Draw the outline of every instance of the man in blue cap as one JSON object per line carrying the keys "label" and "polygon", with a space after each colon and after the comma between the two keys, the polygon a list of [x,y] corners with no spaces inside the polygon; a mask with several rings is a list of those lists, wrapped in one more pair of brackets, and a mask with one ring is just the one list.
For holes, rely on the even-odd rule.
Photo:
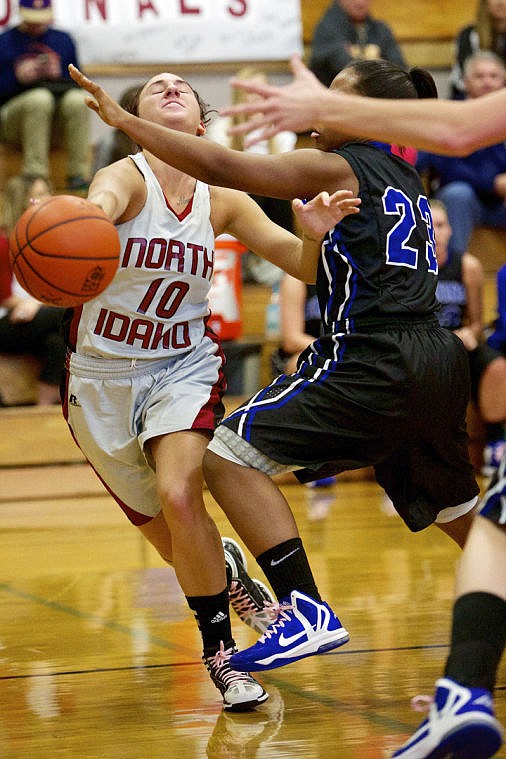
{"label": "man in blue cap", "polygon": [[52,27],[53,15],[51,0],[19,0],[20,24],[0,34],[0,140],[20,144],[23,152],[22,173],[26,175],[41,175],[49,178],[49,156],[52,139],[63,140],[67,153],[67,190],[78,191],[86,188],[89,171],[89,117],[82,91],[74,85],[68,74],[68,64],[78,65],[75,42],[69,34]]}

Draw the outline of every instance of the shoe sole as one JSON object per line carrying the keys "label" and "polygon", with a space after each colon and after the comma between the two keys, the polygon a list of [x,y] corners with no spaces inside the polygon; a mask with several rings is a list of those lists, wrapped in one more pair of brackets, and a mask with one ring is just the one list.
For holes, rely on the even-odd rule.
{"label": "shoe sole", "polygon": [[477,724],[475,723],[459,729],[456,733],[448,735],[437,749],[429,755],[430,759],[472,759],[488,759],[496,754],[502,744],[502,738],[492,726],[485,724]]}
{"label": "shoe sole", "polygon": [[[246,572],[247,570],[247,561],[246,556],[243,550],[239,544],[234,540],[228,537],[226,538],[222,538],[222,540],[224,551],[227,551],[226,543],[230,544],[233,548],[239,555],[243,570]],[[237,564],[237,561],[233,554],[228,551],[232,558],[235,564]]]}
{"label": "shoe sole", "polygon": [[[340,647],[348,642],[350,638],[349,634],[345,628],[341,628],[338,630],[313,638],[309,646],[307,642],[299,647],[285,653],[292,655],[283,656],[279,653],[253,661],[248,661],[242,660],[233,655],[230,661],[231,668],[237,671],[246,672],[265,671],[281,667],[307,657],[315,655],[322,654]],[[298,651],[294,657],[293,653],[294,651]]]}
{"label": "shoe sole", "polygon": [[395,759],[418,759],[422,756],[426,759],[489,759],[495,755],[503,743],[502,736],[497,727],[489,723],[476,721],[464,726],[456,727],[454,731],[447,734],[437,747],[428,753],[424,745],[425,741],[421,740],[401,753],[394,753]]}
{"label": "shoe sole", "polygon": [[254,709],[258,706],[264,703],[269,698],[269,694],[265,691],[262,695],[257,698],[247,702],[243,702],[235,704],[233,703],[229,703],[224,701],[223,705],[224,711],[239,712],[243,712],[250,711]]}
{"label": "shoe sole", "polygon": [[[247,575],[247,559],[240,545],[234,540],[228,537],[222,539],[225,555],[229,557],[230,562],[235,568],[235,577],[239,575],[238,566],[238,561],[240,562],[242,571]],[[265,584],[255,578],[250,578],[251,582],[261,590],[261,594],[265,596],[264,600],[270,603],[274,603],[275,599],[272,593]],[[259,634],[262,635],[271,623],[270,619],[260,625],[256,625],[252,619],[244,619],[236,612],[235,612],[240,619],[247,625],[253,629]],[[234,548],[238,555],[237,558],[226,546],[227,542]]]}

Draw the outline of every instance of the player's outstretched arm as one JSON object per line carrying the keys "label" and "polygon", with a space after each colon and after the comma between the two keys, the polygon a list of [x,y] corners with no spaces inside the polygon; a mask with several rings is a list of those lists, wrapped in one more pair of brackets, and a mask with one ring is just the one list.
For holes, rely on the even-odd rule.
{"label": "player's outstretched arm", "polygon": [[279,87],[257,84],[245,81],[233,80],[234,86],[259,95],[261,99],[253,103],[246,103],[226,108],[222,113],[247,116],[246,121],[234,127],[230,132],[244,134],[255,131],[255,136],[246,143],[251,144],[261,139],[270,138],[280,131],[286,129],[299,132],[306,131],[314,126],[330,126],[361,138],[377,139],[450,155],[465,155],[483,146],[495,144],[506,139],[506,87],[477,99],[458,101],[427,99],[418,100],[370,98],[328,90],[320,84],[297,56],[293,56],[290,62],[294,78],[290,84]]}
{"label": "player's outstretched arm", "polygon": [[258,95],[262,99],[227,107],[222,111],[223,115],[240,115],[249,117],[244,122],[229,129],[231,134],[246,134],[255,129],[255,136],[246,141],[247,144],[253,144],[261,140],[270,138],[281,131],[305,132],[313,128],[318,119],[318,112],[320,108],[320,98],[326,98],[328,91],[302,62],[299,56],[295,55],[289,60],[294,79],[290,84],[283,86],[275,86],[250,80],[232,79],[231,85],[246,92]]}

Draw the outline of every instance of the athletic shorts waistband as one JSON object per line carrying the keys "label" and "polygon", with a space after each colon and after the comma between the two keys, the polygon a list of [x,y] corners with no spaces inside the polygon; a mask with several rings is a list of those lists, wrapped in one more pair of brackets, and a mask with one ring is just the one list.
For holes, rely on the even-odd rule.
{"label": "athletic shorts waistband", "polygon": [[66,368],[74,375],[85,378],[99,378],[103,379],[130,378],[158,372],[167,367],[170,362],[170,358],[145,360],[146,359],[113,359],[93,357],[75,353],[67,353]]}
{"label": "athletic shorts waistband", "polygon": [[401,315],[388,315],[372,319],[353,319],[337,321],[332,324],[332,334],[339,334],[352,335],[357,333],[364,334],[394,330],[403,331],[418,328],[431,329],[439,327],[439,323],[434,315],[415,315],[403,314]]}

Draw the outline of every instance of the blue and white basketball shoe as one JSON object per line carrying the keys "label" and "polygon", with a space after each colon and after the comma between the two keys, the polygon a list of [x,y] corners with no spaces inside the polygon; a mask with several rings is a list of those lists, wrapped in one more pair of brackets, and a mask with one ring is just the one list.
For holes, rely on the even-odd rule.
{"label": "blue and white basketball shoe", "polygon": [[279,606],[277,616],[254,646],[233,654],[230,663],[233,669],[244,672],[269,670],[280,667],[306,657],[331,650],[345,644],[349,639],[349,634],[334,613],[326,603],[317,601],[299,591],[293,590],[289,598],[281,599]]}
{"label": "blue and white basketball shoe", "polygon": [[427,718],[409,740],[392,755],[396,758],[409,759],[488,759],[498,751],[503,741],[503,730],[494,715],[492,695],[488,690],[477,688],[467,688],[448,678],[441,678],[436,683],[436,693]]}

